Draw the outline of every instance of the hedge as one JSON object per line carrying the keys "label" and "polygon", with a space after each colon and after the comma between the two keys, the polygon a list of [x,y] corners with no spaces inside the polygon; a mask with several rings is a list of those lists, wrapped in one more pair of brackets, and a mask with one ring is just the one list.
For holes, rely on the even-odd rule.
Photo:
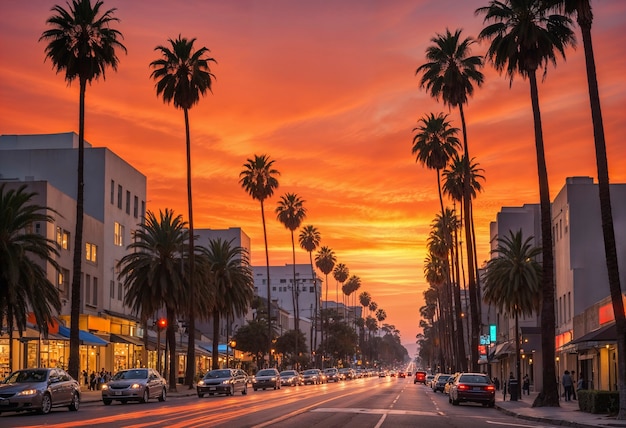
{"label": "hedge", "polygon": [[599,413],[608,414],[616,414],[619,410],[619,391],[594,390],[580,390],[576,392],[580,411],[597,414]]}

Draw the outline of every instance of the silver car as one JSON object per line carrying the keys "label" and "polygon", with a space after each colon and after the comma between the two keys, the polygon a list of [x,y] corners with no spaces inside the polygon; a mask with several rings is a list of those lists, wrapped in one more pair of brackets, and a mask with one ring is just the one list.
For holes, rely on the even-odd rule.
{"label": "silver car", "polygon": [[167,390],[167,382],[156,370],[149,368],[135,368],[120,371],[115,374],[111,380],[102,386],[102,400],[105,405],[110,405],[114,399],[121,402],[134,401],[138,401],[145,404],[151,398],[156,398],[162,402],[166,400]]}
{"label": "silver car", "polygon": [[53,407],[67,407],[72,411],[78,411],[80,403],[80,385],[68,373],[61,369],[51,368],[34,368],[19,370],[14,372],[0,384],[0,413],[8,411],[38,411],[43,414],[49,413]]}

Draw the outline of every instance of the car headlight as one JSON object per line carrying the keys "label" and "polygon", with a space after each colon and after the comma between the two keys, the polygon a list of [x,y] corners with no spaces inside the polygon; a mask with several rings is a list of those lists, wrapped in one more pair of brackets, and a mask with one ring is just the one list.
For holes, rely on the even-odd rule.
{"label": "car headlight", "polygon": [[271,380],[271,381],[275,382],[273,381],[276,381],[276,377],[272,377]]}
{"label": "car headlight", "polygon": [[201,386],[205,384],[206,383],[202,380],[201,380],[196,384],[200,386]]}
{"label": "car headlight", "polygon": [[139,385],[141,384],[135,383],[131,386],[131,389],[139,389],[143,386]]}
{"label": "car headlight", "polygon": [[233,381],[230,379],[225,379],[227,380],[223,380],[222,383],[223,384],[231,384]]}
{"label": "car headlight", "polygon": [[27,389],[18,393],[17,395],[24,396],[28,396],[35,395],[39,392],[38,391],[37,389]]}
{"label": "car headlight", "polygon": [[103,384],[101,387],[101,390],[108,390],[109,388],[107,384]]}

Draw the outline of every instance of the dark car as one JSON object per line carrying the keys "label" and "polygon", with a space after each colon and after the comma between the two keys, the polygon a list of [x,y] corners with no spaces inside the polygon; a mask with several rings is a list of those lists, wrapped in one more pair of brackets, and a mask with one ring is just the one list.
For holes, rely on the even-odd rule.
{"label": "dark car", "polygon": [[398,373],[398,378],[406,378],[406,376],[405,372],[401,371],[399,372]]}
{"label": "dark car", "polygon": [[327,381],[328,382],[338,382],[342,379],[337,368],[326,368],[328,369],[324,369],[324,374],[326,375]]}
{"label": "dark car", "polygon": [[217,369],[215,370],[211,370],[196,384],[197,394],[201,399],[207,392],[209,395],[220,394],[233,395],[240,390],[243,396],[247,394],[248,375],[242,370],[238,369]]}
{"label": "dark car", "polygon": [[426,379],[427,373],[426,371],[416,371],[415,374],[414,380],[414,384],[419,383],[425,383]]}
{"label": "dark car", "polygon": [[294,370],[287,370],[280,372],[281,386],[295,386],[302,385],[302,377],[298,371]]}
{"label": "dark car", "polygon": [[259,370],[256,374],[252,379],[252,384],[254,391],[261,389],[265,390],[267,388],[280,389],[281,385],[281,379],[280,374],[277,369],[273,368],[265,369]]}
{"label": "dark car", "polygon": [[78,411],[80,403],[80,385],[68,373],[61,369],[51,368],[34,368],[19,370],[12,373],[0,384],[0,412],[15,411],[37,411],[43,414],[49,413],[53,407],[67,407],[72,411]]}
{"label": "dark car", "polygon": [[105,405],[110,405],[114,399],[121,402],[136,401],[145,403],[151,398],[156,398],[162,402],[166,400],[167,388],[166,380],[155,370],[150,368],[136,368],[118,371],[110,381],[102,385],[102,400]]}
{"label": "dark car", "polygon": [[341,368],[340,370],[339,368],[339,373],[342,375],[345,380],[351,380],[356,378],[356,374],[354,370],[351,368]]}
{"label": "dark car", "polygon": [[490,407],[495,406],[495,386],[487,375],[480,373],[463,373],[456,377],[452,383],[449,392],[449,402],[456,406],[461,402],[477,402]]}
{"label": "dark car", "polygon": [[303,383],[304,385],[309,384],[319,384],[323,383],[322,373],[321,370],[317,369],[307,369],[309,370],[305,370],[302,374],[303,379]]}
{"label": "dark car", "polygon": [[451,380],[452,376],[453,375],[449,374],[438,373],[433,380],[431,384],[432,389],[435,393],[438,391],[445,392],[445,387],[449,380]]}

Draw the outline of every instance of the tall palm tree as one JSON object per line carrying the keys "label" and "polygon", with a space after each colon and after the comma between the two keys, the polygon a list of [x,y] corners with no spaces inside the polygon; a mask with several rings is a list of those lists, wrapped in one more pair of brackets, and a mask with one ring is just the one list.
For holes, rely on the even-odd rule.
{"label": "tall palm tree", "polygon": [[[175,215],[173,210],[160,211],[158,218],[151,210],[146,213],[145,224],[140,224],[134,241],[127,246],[128,254],[123,257],[118,264],[120,268],[119,278],[123,283],[126,290],[124,304],[144,320],[165,306],[167,321],[166,337],[171,356],[175,355],[176,344],[175,327],[182,308],[186,308],[188,303],[188,291],[181,267],[182,259],[181,251],[188,238],[189,233],[181,215]],[[170,391],[176,391],[176,383],[177,363],[176,358],[170,358],[169,381]]]}
{"label": "tall palm tree", "polygon": [[358,295],[360,305],[365,309],[367,309],[372,301],[372,298],[369,292],[365,291],[364,291]]}
{"label": "tall palm tree", "polygon": [[[355,294],[354,295],[353,306],[356,307],[356,292],[360,289],[361,285],[361,281],[360,277],[356,275],[352,275],[347,281],[346,285],[349,287],[349,295]],[[356,323],[357,315],[355,310],[354,314],[354,318],[355,330],[356,328]]]}
{"label": "tall palm tree", "polygon": [[[343,285],[349,276],[349,270],[346,265],[342,263],[338,263],[334,268],[333,272],[333,276],[336,281],[336,286],[337,306],[338,308],[339,299],[338,284],[341,283],[343,287]],[[344,319],[345,317],[345,309],[346,309],[344,304]]]}
{"label": "tall palm tree", "polygon": [[108,66],[117,71],[118,59],[115,49],[127,50],[120,40],[124,37],[119,31],[110,26],[120,20],[114,17],[115,8],[99,13],[104,2],[96,0],[92,7],[91,0],[72,0],[69,10],[57,5],[50,10],[55,14],[45,21],[53,28],[44,31],[39,40],[49,41],[45,49],[47,59],[50,59],[57,73],[64,72],[66,81],[70,84],[77,79],[79,83],[79,127],[76,206],[76,227],[74,237],[74,247],[71,292],[70,351],[68,370],[71,376],[78,379],[79,371],[79,321],[81,301],[81,282],[82,242],[84,215],[84,145],[85,123],[85,93],[87,84],[101,77],[105,80],[105,71]]}
{"label": "tall palm tree", "polygon": [[[541,248],[532,246],[533,237],[523,238],[521,230],[515,232],[509,231],[510,235],[498,239],[498,247],[491,253],[496,255],[487,262],[483,300],[488,303],[492,304],[502,313],[515,318],[516,370],[517,380],[521,379],[521,373],[519,323],[518,319],[520,315],[531,315],[539,310],[541,302],[541,265],[535,260],[541,253]],[[517,395],[521,397],[521,388]],[[520,381],[517,388],[521,387]]]}
{"label": "tall palm tree", "polygon": [[[209,240],[208,248],[201,247],[200,251],[207,269],[205,280],[210,284],[211,292],[216,296],[212,310],[213,326],[213,334],[212,355],[218,355],[220,317],[244,316],[254,296],[254,282],[252,270],[250,266],[247,250],[242,247],[232,245],[232,241],[230,242],[218,238]],[[217,358],[213,358],[212,369],[219,369],[219,363]]]}
{"label": "tall palm tree", "polygon": [[375,315],[377,320],[379,324],[383,322],[387,317],[386,311],[384,309],[380,308],[375,311]]}
{"label": "tall palm tree", "polygon": [[[332,271],[335,265],[336,261],[336,256],[333,250],[326,246],[322,246],[316,255],[315,259],[315,263],[317,267],[325,276],[325,303],[324,312],[327,318],[328,316],[328,276]],[[322,343],[324,343],[324,329],[322,328]],[[321,317],[322,326],[324,325],[324,317]]]}
{"label": "tall palm tree", "polygon": [[289,230],[291,235],[292,249],[293,282],[292,287],[292,296],[295,318],[295,330],[299,332],[299,285],[296,276],[295,243],[294,231],[298,229],[306,216],[306,209],[304,206],[304,200],[294,193],[287,193],[281,197],[275,210],[277,220],[285,226]]}
{"label": "tall palm tree", "polygon": [[[265,249],[267,276],[268,333],[269,339],[273,338],[271,316],[271,293],[270,274],[269,253],[268,248],[266,224],[264,212],[264,201],[272,196],[275,190],[279,185],[277,177],[281,173],[273,167],[274,161],[265,155],[254,155],[254,159],[248,159],[244,165],[244,170],[239,173],[240,178],[239,183],[242,187],[253,199],[260,201],[263,228]],[[270,366],[271,364],[271,339],[267,349],[268,355]]]}
{"label": "tall palm tree", "polygon": [[556,14],[550,14],[547,6],[542,0],[508,0],[503,2],[492,0],[489,6],[477,9],[476,14],[484,14],[484,23],[491,22],[479,33],[479,38],[492,40],[486,55],[498,72],[505,72],[511,83],[516,73],[529,80],[534,124],[534,128],[539,184],[542,240],[542,262],[543,266],[542,291],[543,304],[541,312],[542,328],[543,390],[536,399],[534,405],[559,406],[559,399],[554,364],[555,354],[554,273],[553,251],[552,247],[550,197],[538,95],[537,72],[540,68],[547,72],[548,63],[556,64],[558,52],[565,59],[565,49],[575,44],[575,38],[569,17]]}
{"label": "tall palm tree", "polygon": [[[173,103],[174,107],[183,110],[185,124],[186,146],[187,187],[189,227],[189,247],[188,251],[189,263],[189,287],[192,288],[195,283],[194,277],[195,263],[193,209],[192,194],[191,159],[191,149],[189,119],[189,111],[211,88],[215,76],[211,73],[210,64],[216,60],[206,56],[210,51],[205,47],[194,50],[195,38],[189,39],[179,36],[175,39],[168,39],[171,48],[159,44],[154,50],[160,52],[162,57],[149,63],[153,69],[151,76],[156,82],[156,91],[167,104]],[[195,322],[194,305],[190,303],[188,313],[188,327],[189,331],[188,342],[186,374],[185,382],[191,389],[195,373]],[[195,293],[188,293],[192,300]]]}
{"label": "tall palm tree", "polygon": [[303,249],[309,253],[312,278],[314,284],[315,306],[314,304],[313,334],[311,338],[311,351],[317,349],[317,324],[318,308],[320,297],[318,294],[317,281],[313,263],[312,253],[319,247],[321,240],[321,233],[312,225],[303,226],[299,236],[299,243],[302,249]]}
{"label": "tall palm tree", "polygon": [[575,16],[581,32],[585,56],[586,71],[592,118],[596,158],[602,227],[610,292],[617,332],[618,364],[618,387],[620,394],[619,412],[616,418],[621,420],[626,419],[626,319],[622,297],[611,203],[607,153],[597,78],[591,31],[593,16],[590,0],[551,0],[567,13]]}
{"label": "tall palm tree", "polygon": [[13,331],[16,326],[20,337],[26,328],[28,310],[32,310],[38,330],[47,338],[49,325],[53,322],[53,309],[57,313],[62,309],[57,288],[47,279],[46,270],[40,265],[41,260],[58,270],[59,267],[54,257],[59,255],[54,241],[32,231],[32,225],[38,222],[53,223],[55,219],[46,212],[56,213],[53,209],[32,203],[36,193],[28,192],[26,185],[21,185],[17,190],[7,189],[4,183],[0,187],[0,330],[6,323],[9,339],[9,371],[13,371]]}
{"label": "tall palm tree", "polygon": [[[452,34],[447,28],[445,34],[438,34],[431,39],[432,45],[426,49],[426,58],[428,62],[417,68],[416,75],[421,73],[420,86],[428,91],[433,98],[437,99],[441,98],[444,104],[454,108],[458,106],[462,127],[465,160],[470,160],[465,117],[463,106],[474,93],[474,85],[481,86],[484,80],[484,76],[480,70],[483,66],[483,60],[481,56],[471,56],[471,48],[475,41],[472,37],[462,38],[460,28]],[[479,305],[478,300],[479,291],[476,282],[473,245],[471,234],[471,227],[466,223],[465,231],[466,237],[468,271],[470,295],[470,303],[472,311],[472,348],[471,352],[473,369],[477,371],[478,353],[478,343],[480,331]],[[469,184],[466,180],[464,184],[465,211],[465,222],[470,221],[469,211],[471,204],[469,196]]]}

